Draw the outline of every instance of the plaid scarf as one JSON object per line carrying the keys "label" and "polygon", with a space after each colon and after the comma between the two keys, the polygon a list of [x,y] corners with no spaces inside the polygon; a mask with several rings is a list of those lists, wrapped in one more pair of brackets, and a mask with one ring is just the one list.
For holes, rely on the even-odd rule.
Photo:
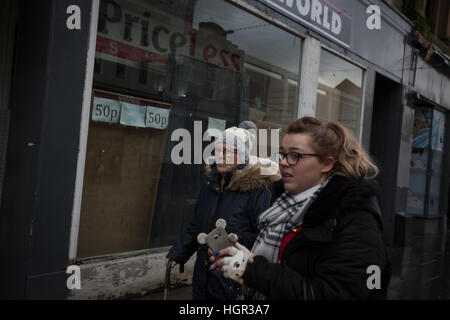
{"label": "plaid scarf", "polygon": [[[281,243],[285,235],[289,233],[292,229],[302,224],[304,215],[309,207],[323,188],[325,187],[329,180],[326,181],[311,188],[297,195],[292,195],[287,192],[283,193],[275,202],[274,205],[265,211],[258,217],[257,226],[260,231],[253,247],[251,251],[256,255],[264,256],[269,261],[273,263],[278,263],[278,254]],[[244,285],[243,289],[248,300],[264,300],[266,297],[255,290]]]}
{"label": "plaid scarf", "polygon": [[269,262],[278,263],[278,256],[279,248],[284,237],[287,234],[294,228],[302,224],[304,215],[308,208],[317,197],[318,193],[321,191],[328,181],[321,183],[297,195],[292,195],[287,192],[283,193],[275,202],[274,205],[265,211],[258,217],[257,224],[259,231],[256,241],[251,251],[256,255],[264,256]]}

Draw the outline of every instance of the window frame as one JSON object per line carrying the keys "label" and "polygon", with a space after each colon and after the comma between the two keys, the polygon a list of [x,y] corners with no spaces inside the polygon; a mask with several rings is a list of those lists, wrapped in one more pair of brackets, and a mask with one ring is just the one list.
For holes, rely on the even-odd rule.
{"label": "window frame", "polygon": [[94,67],[95,63],[96,41],[97,29],[99,13],[100,0],[93,0],[91,10],[91,19],[89,29],[89,46],[86,61],[86,70],[84,84],[83,102],[82,109],[80,128],[79,153],[78,154],[73,206],[72,213],[72,219],[69,243],[69,251],[68,253],[69,261],[75,261],[77,251],[78,243],[79,225],[80,221],[84,174],[85,170],[86,155],[91,102],[93,91]]}
{"label": "window frame", "polygon": [[[366,105],[366,99],[368,80],[368,68],[364,65],[353,60],[339,52],[322,43],[321,44],[321,51],[323,50],[327,51],[332,54],[343,60],[356,66],[362,69],[361,97],[361,105],[360,120],[359,118],[360,124],[360,128],[358,137],[355,137],[360,144],[362,144],[363,134],[363,127],[366,110],[367,110]],[[320,76],[317,72],[317,78]]]}

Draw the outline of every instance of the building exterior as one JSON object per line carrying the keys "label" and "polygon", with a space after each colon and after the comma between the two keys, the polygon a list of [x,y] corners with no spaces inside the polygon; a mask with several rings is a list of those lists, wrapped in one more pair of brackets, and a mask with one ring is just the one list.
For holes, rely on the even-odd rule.
{"label": "building exterior", "polygon": [[[3,0],[1,4],[0,49],[0,184],[1,198],[0,233],[0,268],[1,296],[9,298],[116,298],[142,294],[163,287],[165,255],[191,218],[203,179],[202,162],[194,153],[182,155],[183,163],[174,163],[173,156],[180,142],[176,129],[187,129],[193,138],[188,144],[194,149],[209,145],[203,134],[209,128],[224,129],[249,118],[261,129],[273,129],[282,134],[290,121],[305,115],[316,116],[325,121],[339,121],[350,130],[380,165],[380,202],[385,222],[385,239],[390,246],[401,245],[411,233],[433,234],[446,232],[448,219],[450,74],[449,59],[445,49],[450,27],[445,17],[446,5],[428,10],[440,20],[431,26],[439,38],[439,47],[422,37],[405,14],[403,1],[359,0],[181,0],[177,1],[145,0],[49,0],[34,2]],[[66,268],[71,265],[81,266],[81,289],[68,290]],[[173,275],[179,283],[190,282],[193,256],[184,274]]]}

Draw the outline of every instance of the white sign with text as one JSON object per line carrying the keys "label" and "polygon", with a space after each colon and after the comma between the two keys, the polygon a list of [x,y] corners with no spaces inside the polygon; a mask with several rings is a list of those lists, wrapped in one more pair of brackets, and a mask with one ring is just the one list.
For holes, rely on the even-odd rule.
{"label": "white sign with text", "polygon": [[121,103],[117,101],[105,98],[95,97],[94,96],[94,100],[92,114],[92,120],[94,121],[110,123],[118,123],[120,114],[121,107]]}
{"label": "white sign with text", "polygon": [[168,109],[159,108],[150,106],[147,107],[146,122],[146,127],[148,127],[158,129],[166,129],[168,124],[170,110]]}

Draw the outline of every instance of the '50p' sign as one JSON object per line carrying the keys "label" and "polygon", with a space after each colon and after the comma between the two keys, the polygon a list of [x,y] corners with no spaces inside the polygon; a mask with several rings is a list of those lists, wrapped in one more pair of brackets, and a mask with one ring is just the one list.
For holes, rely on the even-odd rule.
{"label": "'50p' sign", "polygon": [[118,123],[121,107],[121,103],[117,101],[105,98],[94,97],[94,100],[92,114],[92,120],[95,121],[110,123]]}
{"label": "'50p' sign", "polygon": [[[127,126],[146,128],[152,128],[162,130],[167,128],[169,120],[170,109],[160,108],[153,106],[148,106],[96,96],[94,98],[92,110],[92,121],[114,124],[121,124]],[[142,100],[143,103],[150,102]]]}
{"label": "'50p' sign", "polygon": [[147,107],[146,122],[146,127],[149,127],[159,129],[164,129],[167,127],[169,118],[169,112],[171,112],[167,109],[159,108],[149,106]]}

